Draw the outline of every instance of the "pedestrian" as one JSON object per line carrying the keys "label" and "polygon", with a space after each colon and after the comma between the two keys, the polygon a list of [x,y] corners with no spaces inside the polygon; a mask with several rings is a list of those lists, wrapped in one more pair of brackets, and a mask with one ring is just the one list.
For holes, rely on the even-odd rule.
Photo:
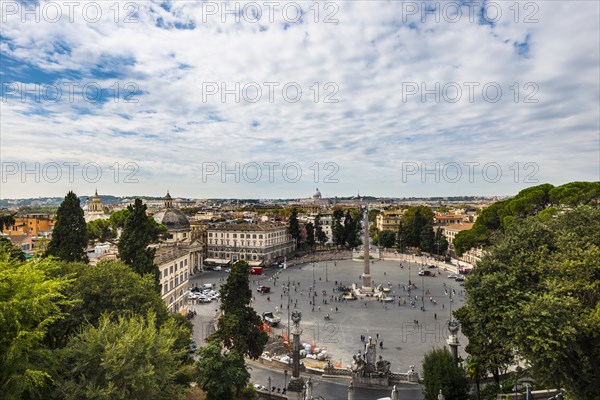
{"label": "pedestrian", "polygon": [[321,306],[318,306],[318,310],[320,313],[321,309]]}
{"label": "pedestrian", "polygon": [[338,311],[338,307],[335,308],[336,314]]}
{"label": "pedestrian", "polygon": [[379,335],[377,332],[376,335],[377,341],[379,339]]}
{"label": "pedestrian", "polygon": [[380,341],[380,349],[383,349],[383,341]]}
{"label": "pedestrian", "polygon": [[443,309],[445,308],[445,304],[442,305]]}
{"label": "pedestrian", "polygon": [[437,319],[437,313],[434,313],[434,319]]}

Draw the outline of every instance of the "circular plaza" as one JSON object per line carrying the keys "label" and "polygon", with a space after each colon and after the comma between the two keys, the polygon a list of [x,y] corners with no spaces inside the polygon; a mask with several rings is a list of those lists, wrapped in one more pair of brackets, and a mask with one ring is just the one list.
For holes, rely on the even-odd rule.
{"label": "circular plaza", "polygon": [[[354,284],[360,288],[362,284],[363,261],[344,260],[312,262],[297,265],[283,269],[265,269],[262,276],[250,275],[250,285],[253,291],[253,305],[257,313],[272,312],[281,319],[281,323],[271,331],[272,335],[287,336],[288,317],[294,310],[302,312],[302,332],[301,341],[326,350],[334,365],[345,367],[350,365],[354,354],[364,350],[364,342],[370,337],[377,342],[377,353],[391,363],[391,372],[406,372],[412,365],[419,372],[423,355],[431,348],[445,346],[449,334],[447,326],[451,311],[461,306],[464,300],[464,288],[456,281],[447,277],[456,272],[455,267],[443,264],[438,267],[432,267],[435,263],[404,255],[402,260],[398,258],[371,261],[370,272],[375,294],[378,287],[384,288],[387,301],[380,301],[374,296],[358,296],[355,300],[345,299],[339,287],[350,287]],[[196,304],[191,306],[196,312],[194,338],[201,344],[209,329],[219,305],[217,301],[206,304]],[[218,289],[227,277],[226,271],[208,271],[191,279],[192,287],[213,282]],[[460,343],[459,354],[464,357],[465,336],[459,334]],[[256,289],[260,286],[269,286],[269,293],[261,293]],[[419,274],[420,270],[430,271],[428,276]]]}

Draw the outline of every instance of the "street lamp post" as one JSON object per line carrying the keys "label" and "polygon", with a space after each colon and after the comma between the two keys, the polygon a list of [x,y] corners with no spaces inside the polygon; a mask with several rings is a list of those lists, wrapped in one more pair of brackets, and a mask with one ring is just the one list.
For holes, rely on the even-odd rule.
{"label": "street lamp post", "polygon": [[422,277],[422,310],[425,311],[424,302],[424,274]]}
{"label": "street lamp post", "polygon": [[325,267],[326,271],[326,282],[328,282],[328,262],[326,259],[326,269]]}
{"label": "street lamp post", "polygon": [[271,378],[269,375],[268,380],[268,387],[269,399],[273,398],[271,396]]}

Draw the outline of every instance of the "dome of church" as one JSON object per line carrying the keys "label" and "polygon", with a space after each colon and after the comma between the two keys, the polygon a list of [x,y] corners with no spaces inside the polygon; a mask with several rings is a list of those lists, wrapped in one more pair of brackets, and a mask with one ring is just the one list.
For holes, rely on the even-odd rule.
{"label": "dome of church", "polygon": [[312,198],[316,200],[321,199],[322,197],[321,193],[318,188],[317,188],[315,193],[313,194]]}
{"label": "dome of church", "polygon": [[168,231],[184,231],[190,230],[190,224],[186,216],[182,212],[177,209],[173,208],[172,203],[172,198],[168,191],[164,199],[164,209],[157,213],[153,215],[154,220],[158,223],[164,225]]}
{"label": "dome of church", "polygon": [[186,230],[190,230],[190,224],[186,216],[180,211],[172,208],[168,208],[153,215],[154,220],[158,223],[164,225],[169,231]]}

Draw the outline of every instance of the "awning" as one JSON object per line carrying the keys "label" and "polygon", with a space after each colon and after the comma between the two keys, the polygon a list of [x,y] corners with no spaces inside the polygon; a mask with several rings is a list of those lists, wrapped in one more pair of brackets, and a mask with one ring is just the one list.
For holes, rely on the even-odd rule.
{"label": "awning", "polygon": [[262,265],[264,263],[261,261],[247,261],[248,264],[253,267]]}
{"label": "awning", "polygon": [[211,263],[224,265],[229,263],[231,261],[227,259],[208,258],[203,261],[206,263]]}

